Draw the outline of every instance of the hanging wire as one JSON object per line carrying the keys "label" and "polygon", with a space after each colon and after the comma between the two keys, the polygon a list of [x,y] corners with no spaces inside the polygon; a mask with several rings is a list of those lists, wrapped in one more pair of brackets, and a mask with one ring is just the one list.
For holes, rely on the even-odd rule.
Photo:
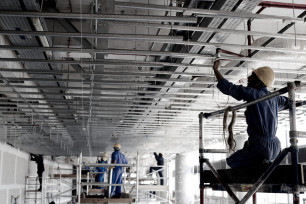
{"label": "hanging wire", "polygon": [[[297,36],[296,31],[296,24],[295,21],[293,27],[294,25],[293,29],[294,27],[294,34],[295,46],[297,46],[297,38],[296,34]],[[293,11],[292,9],[293,13],[293,14],[294,19],[296,15],[295,14],[295,10],[294,3],[295,5],[294,0],[292,0]]]}

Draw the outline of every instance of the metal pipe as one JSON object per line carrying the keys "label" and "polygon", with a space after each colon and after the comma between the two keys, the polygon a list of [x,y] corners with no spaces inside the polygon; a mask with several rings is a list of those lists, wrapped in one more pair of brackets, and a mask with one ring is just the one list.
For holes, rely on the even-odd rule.
{"label": "metal pipe", "polygon": [[68,60],[51,60],[33,59],[29,59],[9,58],[0,58],[1,63],[2,62],[14,62],[33,63],[37,63],[50,64],[54,63],[63,64],[72,64],[93,65],[102,65],[123,66],[129,66],[154,67],[173,66],[182,67],[186,67],[201,68],[206,67],[201,64],[183,64],[179,63],[159,62],[149,62],[130,60],[110,60],[106,59],[97,61],[81,60],[82,61]]}
{"label": "metal pipe", "polygon": [[[236,44],[226,43],[221,43],[201,42],[186,41],[176,40],[172,41],[166,40],[161,40],[158,42],[162,43],[179,44],[183,45],[198,46],[211,46],[215,48],[228,47],[232,48],[249,49],[261,51],[283,52],[290,53],[296,53],[305,54],[306,52],[305,50],[299,49],[295,49],[281,48],[275,47],[257,46],[253,46]],[[142,66],[144,65],[140,65],[138,66]]]}
{"label": "metal pipe", "polygon": [[25,31],[5,30],[0,30],[0,34],[5,35],[17,35],[42,36],[48,36],[65,37],[70,36],[68,37],[89,38],[99,38],[105,39],[103,38],[112,39],[123,39],[141,41],[158,42],[161,40],[173,41],[182,40],[182,36],[174,36],[164,35],[166,36],[160,35],[158,36],[154,35],[150,35],[130,34],[126,34],[106,33],[83,33],[59,32],[39,31]]}
{"label": "metal pipe", "polygon": [[272,15],[268,15],[247,13],[237,12],[224,11],[205,9],[190,8],[182,7],[176,7],[166,6],[147,4],[141,4],[126,2],[119,2],[121,3],[116,3],[116,6],[119,7],[134,8],[141,9],[160,10],[164,11],[185,12],[192,13],[198,16],[212,17],[225,18],[249,19],[251,18],[256,19],[260,19],[277,21],[290,20],[290,21],[303,22],[303,20],[302,19],[294,18],[286,16]]}
{"label": "metal pipe", "polygon": [[110,168],[109,173],[108,179],[109,178],[108,184],[109,182],[108,193],[108,197],[111,198],[111,195],[112,191],[111,193],[112,185],[112,180],[113,168]]}
{"label": "metal pipe", "polygon": [[306,5],[304,4],[300,4],[286,3],[280,2],[266,1],[262,1],[257,5],[260,6],[265,7],[280,8],[295,9],[299,9],[306,10]]}
{"label": "metal pipe", "polygon": [[137,158],[136,163],[136,169],[137,167],[136,173],[137,171],[136,176],[136,202],[140,201],[139,200],[139,175],[140,171],[139,166],[139,155],[137,150],[137,155],[136,160]]}
{"label": "metal pipe", "polygon": [[170,22],[191,23],[196,23],[198,18],[194,17],[189,17],[167,16],[159,16],[137,15],[130,15],[108,14],[95,14],[81,13],[83,14],[77,13],[63,13],[41,12],[31,12],[1,11],[0,14],[1,17],[33,17],[50,18],[54,18],[59,19],[57,18],[68,19],[72,19],[89,20],[93,19],[102,20],[111,20],[132,21],[157,22]]}
{"label": "metal pipe", "polygon": [[[210,169],[212,173],[213,173],[216,178],[222,185],[228,193],[231,198],[237,203],[239,202],[240,204],[239,200],[231,189],[223,180],[217,171],[212,165],[209,161],[208,159],[204,159],[204,161]],[[203,174],[203,173],[204,172],[200,173]]]}
{"label": "metal pipe", "polygon": [[200,174],[200,186],[199,184],[200,192],[200,204],[204,204],[204,174],[203,176],[204,168],[204,152],[200,151],[204,148],[204,145],[203,140],[204,142],[203,135],[203,113],[202,111],[199,115],[199,156]]}
{"label": "metal pipe", "polygon": [[256,194],[256,192],[255,192],[252,197],[252,203],[255,204],[257,203]]}
{"label": "metal pipe", "polygon": [[[247,22],[247,27],[248,31],[251,31],[251,22],[253,22],[249,19]],[[248,45],[251,46],[252,42],[252,36],[250,35],[247,36],[248,41]],[[248,50],[248,56],[250,56],[252,51],[249,49]]]}
{"label": "metal pipe", "polygon": [[102,49],[86,48],[56,47],[45,47],[23,46],[14,46],[0,45],[0,50],[21,50],[42,51],[64,52],[86,53],[96,53],[108,55],[107,54],[129,55],[139,55],[148,56],[146,55],[155,56],[165,56],[181,58],[197,58],[210,59],[214,58],[210,55],[191,53],[168,52],[166,51],[156,51],[140,50],[118,49]]}
{"label": "metal pipe", "polygon": [[227,153],[230,152],[226,149],[199,149],[200,153]]}
{"label": "metal pipe", "polygon": [[111,163],[107,164],[97,163],[88,163],[84,164],[85,166],[94,167],[111,167],[116,166],[129,167],[133,167],[136,165],[130,164],[115,164]]}
{"label": "metal pipe", "polygon": [[[170,52],[157,51],[135,50],[131,50],[109,49],[92,49],[72,48],[50,47],[35,47],[13,46],[1,46],[0,44],[0,49],[7,50],[20,50],[43,51],[65,52],[88,53],[99,53],[107,55],[107,54],[130,55],[140,55],[147,56],[145,55],[156,56],[165,56],[181,58],[192,58],[205,59],[210,60],[214,57],[209,55],[186,53]],[[298,63],[302,63],[300,64],[306,63],[306,61],[302,59],[294,61],[278,59],[278,60],[266,58],[262,58],[258,59],[254,58],[249,58],[242,55],[222,49],[220,51],[227,54],[238,56],[236,57],[222,56],[222,59],[229,60],[233,60],[256,61],[254,62],[261,61],[273,62]],[[280,52],[285,52],[299,54],[306,54],[306,50],[298,50],[282,48],[264,47],[252,46],[248,46],[248,49],[263,49],[263,51],[273,51]],[[174,43],[179,44],[186,44],[186,41],[174,41]],[[85,64],[87,64],[89,57],[80,57],[85,60]],[[127,60],[122,62],[129,62],[135,63],[139,62],[142,63],[142,61],[131,61]],[[202,46],[213,46],[213,43],[206,44]],[[105,60],[111,64],[115,60]],[[223,44],[225,46],[229,45],[231,48],[234,44]],[[206,64],[201,67],[210,68]],[[163,41],[163,43],[172,43],[167,41]],[[73,61],[74,64],[77,64],[78,61]],[[195,42],[196,44],[192,43],[194,46],[199,43]],[[165,66],[170,66],[172,64],[168,64]],[[173,65],[171,66],[179,66],[177,64]],[[240,46],[239,44],[235,46]],[[217,47],[220,45],[216,45]],[[32,60],[35,61],[35,59]]]}
{"label": "metal pipe", "polygon": [[[269,99],[283,94],[289,91],[287,87],[283,87],[285,88],[279,89],[279,90],[266,95],[260,98],[253,101],[244,103],[236,106],[233,106],[232,109],[233,111],[250,106]],[[225,109],[224,109],[209,113],[204,113],[204,117],[207,118],[224,113]]]}
{"label": "metal pipe", "polygon": [[[256,31],[248,31],[244,30],[226,29],[217,28],[201,27],[189,26],[175,25],[163,24],[151,23],[133,22],[129,22],[128,24],[129,26],[144,27],[148,27],[165,29],[178,30],[182,30],[198,32],[208,32],[225,33],[239,35],[251,35],[262,36],[279,38],[286,39],[291,39],[306,40],[306,36],[297,36],[290,34],[281,34],[264,32]],[[112,21],[107,21],[107,23],[119,25],[126,25],[127,23],[128,22]],[[262,11],[257,11],[259,12],[263,11],[261,10]]]}
{"label": "metal pipe", "polygon": [[83,160],[82,156],[82,152],[80,152],[79,161],[78,169],[79,177],[77,185],[78,187],[77,186],[78,190],[78,203],[80,204],[81,202],[81,185],[82,169],[82,160]]}
{"label": "metal pipe", "polygon": [[280,163],[287,155],[290,150],[289,148],[285,148],[277,157],[269,167],[262,175],[248,192],[241,200],[238,204],[242,204],[246,203],[249,198],[255,193],[266,180],[275,169]]}
{"label": "metal pipe", "polygon": [[298,139],[297,135],[298,133],[296,127],[296,109],[295,94],[296,84],[294,83],[288,83],[287,85],[288,89],[289,103],[289,112],[290,130],[289,135],[290,133],[291,153],[291,159],[293,170],[295,177],[295,182],[293,188],[293,204],[299,204],[299,195],[300,191],[299,187],[300,181],[300,174],[298,164],[299,160],[298,159],[298,151],[299,151],[297,143],[298,143]]}

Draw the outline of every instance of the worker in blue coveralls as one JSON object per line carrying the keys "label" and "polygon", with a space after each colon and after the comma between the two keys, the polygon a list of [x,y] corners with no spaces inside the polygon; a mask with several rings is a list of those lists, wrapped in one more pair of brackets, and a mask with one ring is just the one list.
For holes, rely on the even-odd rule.
{"label": "worker in blue coveralls", "polygon": [[[107,168],[105,167],[99,166],[101,167],[96,167],[98,173],[97,174],[95,178],[96,182],[102,182],[103,184],[104,180],[104,176],[107,170]],[[107,158],[107,154],[104,154],[101,159],[97,158],[97,163],[103,164],[107,164],[108,163]],[[99,186],[96,188],[103,189],[103,186]]]}
{"label": "worker in blue coveralls", "polygon": [[[150,173],[154,172],[153,171],[153,170],[158,171],[158,172],[160,179],[160,185],[164,185],[163,172],[163,167],[154,167],[150,167]],[[159,153],[158,156],[156,152],[154,152],[155,158],[157,162],[157,165],[159,166],[163,166],[164,164],[164,159],[162,153]]]}
{"label": "worker in blue coveralls", "polygon": [[[125,156],[125,155],[120,152],[121,146],[120,144],[116,143],[113,148],[114,148],[114,151],[111,156],[111,163],[116,164],[127,164],[128,162],[128,161]],[[112,184],[122,184],[123,182],[122,176],[123,172],[123,170],[122,166],[115,166],[113,169],[112,180]],[[114,198],[120,198],[121,194],[121,186],[112,186],[111,189],[111,197]]]}
{"label": "worker in blue coveralls", "polygon": [[[232,168],[251,166],[272,161],[277,157],[281,150],[281,145],[279,140],[276,136],[276,134],[278,123],[278,111],[282,110],[288,106],[289,98],[282,96],[278,96],[247,107],[245,113],[247,127],[248,139],[245,143],[243,148],[234,153],[226,159],[227,164]],[[247,102],[250,102],[270,93],[266,88],[273,86],[275,78],[273,70],[269,67],[263,67],[253,70],[252,74],[248,78],[247,87],[240,85],[236,85],[225,79],[219,71],[220,61],[216,60],[214,63],[213,68],[216,78],[218,82],[217,87],[223,94],[229,95],[238,100],[243,100]]]}

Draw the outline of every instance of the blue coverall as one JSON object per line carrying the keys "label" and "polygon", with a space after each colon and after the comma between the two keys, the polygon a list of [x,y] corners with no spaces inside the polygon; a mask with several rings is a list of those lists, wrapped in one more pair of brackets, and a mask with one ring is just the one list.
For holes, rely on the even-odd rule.
{"label": "blue coverall", "polygon": [[[123,172],[123,168],[120,166],[115,166],[113,170],[112,179],[112,184],[121,184],[123,183],[122,176]],[[120,150],[116,150],[112,153],[111,157],[112,163],[117,164],[127,164],[128,162],[124,154],[121,153]],[[121,186],[112,186],[111,191],[111,197],[115,197],[119,198],[121,194]]]}
{"label": "blue coverall", "polygon": [[[281,145],[279,140],[276,136],[276,134],[278,123],[278,112],[288,106],[288,98],[283,96],[278,96],[271,99],[263,101],[254,105],[247,107],[245,113],[246,121],[247,125],[248,141],[245,142],[243,149],[239,150],[226,159],[228,165],[233,168],[249,166],[260,163],[265,159],[272,161],[277,157],[281,150]],[[264,87],[257,89],[240,85],[236,85],[223,78],[223,79],[218,82],[217,87],[223,94],[229,95],[238,100],[243,100],[249,102],[259,98],[270,93],[265,86]]]}
{"label": "blue coverall", "polygon": [[[107,168],[105,167],[96,167],[97,171],[99,174],[96,175],[96,182],[104,182],[104,175],[107,170]],[[101,160],[101,162],[99,159],[98,163],[105,164],[109,163],[106,161]],[[103,189],[103,186],[100,186],[97,188],[102,189]]]}
{"label": "blue coverall", "polygon": [[[154,169],[156,172],[157,170],[158,172],[160,178],[160,185],[164,185],[163,172],[164,171],[159,169],[162,169],[164,167],[150,167],[150,173],[152,173]],[[164,165],[164,161],[163,157],[158,155],[155,153],[154,153],[156,161],[157,161],[157,165],[159,166],[163,166]],[[161,171],[158,171],[158,170],[160,170]]]}

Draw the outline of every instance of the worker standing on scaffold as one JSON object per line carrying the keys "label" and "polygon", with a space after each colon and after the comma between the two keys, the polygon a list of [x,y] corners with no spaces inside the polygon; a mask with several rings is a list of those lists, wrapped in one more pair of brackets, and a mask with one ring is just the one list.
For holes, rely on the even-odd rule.
{"label": "worker standing on scaffold", "polygon": [[[277,157],[281,150],[281,145],[279,140],[276,136],[276,134],[278,123],[278,111],[279,111],[287,107],[289,101],[287,97],[281,96],[278,96],[247,107],[245,113],[247,127],[248,139],[245,143],[243,148],[234,153],[226,159],[227,164],[232,168],[251,166],[267,162],[267,161],[272,162]],[[270,93],[266,88],[273,86],[275,78],[274,72],[271,68],[266,66],[253,70],[252,74],[248,78],[247,87],[240,85],[236,85],[225,79],[219,71],[220,61],[216,60],[214,63],[213,68],[216,78],[218,82],[217,87],[223,94],[229,95],[238,100],[243,100],[247,102],[250,102]]]}

